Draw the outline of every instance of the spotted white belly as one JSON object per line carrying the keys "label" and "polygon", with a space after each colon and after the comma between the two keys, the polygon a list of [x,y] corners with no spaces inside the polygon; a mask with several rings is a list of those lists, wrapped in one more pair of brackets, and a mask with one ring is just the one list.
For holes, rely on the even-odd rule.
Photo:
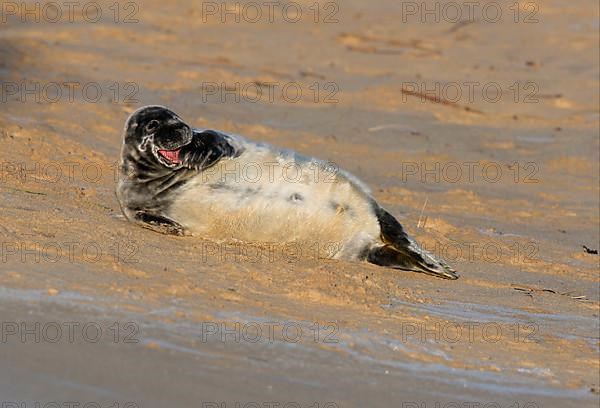
{"label": "spotted white belly", "polygon": [[379,239],[380,229],[366,189],[352,176],[342,171],[332,168],[322,161],[301,156],[292,152],[277,150],[269,146],[256,144],[243,140],[236,140],[245,150],[238,158],[222,160],[187,183],[169,210],[169,216],[195,235],[218,241],[237,240],[255,243],[300,243],[325,249],[327,257],[334,258],[353,259],[365,248]]}

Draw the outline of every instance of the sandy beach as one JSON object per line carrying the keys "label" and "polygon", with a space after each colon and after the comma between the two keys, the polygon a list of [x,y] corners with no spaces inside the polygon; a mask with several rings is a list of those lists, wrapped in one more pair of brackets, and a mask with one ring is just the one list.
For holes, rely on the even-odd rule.
{"label": "sandy beach", "polygon": [[[57,407],[75,401],[82,407],[265,407],[540,408],[597,407],[600,399],[600,260],[599,7],[596,1],[481,2],[312,1],[237,3],[141,0],[137,2],[100,1],[69,6],[61,2],[3,2],[0,11],[0,318],[0,402],[7,407]],[[370,186],[373,196],[429,251],[447,260],[462,276],[454,282],[362,263],[329,260],[296,248],[161,235],[126,222],[115,196],[116,172],[125,120],[136,108],[151,104],[167,105],[194,127],[223,130],[321,158],[354,174]]]}

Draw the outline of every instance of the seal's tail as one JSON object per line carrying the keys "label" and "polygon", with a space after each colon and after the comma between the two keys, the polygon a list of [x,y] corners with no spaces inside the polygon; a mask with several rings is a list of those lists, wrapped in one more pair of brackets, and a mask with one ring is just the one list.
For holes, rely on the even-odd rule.
{"label": "seal's tail", "polygon": [[367,260],[372,263],[393,268],[418,272],[427,274],[446,279],[458,279],[459,275],[447,264],[443,261],[438,259],[415,243],[405,232],[400,223],[391,215],[381,207],[377,206],[376,211],[381,230],[381,240],[383,245],[372,248],[367,255]]}

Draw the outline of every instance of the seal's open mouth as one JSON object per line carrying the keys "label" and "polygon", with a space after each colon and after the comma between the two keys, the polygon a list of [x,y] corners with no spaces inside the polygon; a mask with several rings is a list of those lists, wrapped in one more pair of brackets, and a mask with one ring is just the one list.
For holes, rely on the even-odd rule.
{"label": "seal's open mouth", "polygon": [[179,156],[181,149],[182,148],[177,148],[179,149],[171,150],[158,150],[158,153],[168,161],[173,164],[180,164],[181,162]]}

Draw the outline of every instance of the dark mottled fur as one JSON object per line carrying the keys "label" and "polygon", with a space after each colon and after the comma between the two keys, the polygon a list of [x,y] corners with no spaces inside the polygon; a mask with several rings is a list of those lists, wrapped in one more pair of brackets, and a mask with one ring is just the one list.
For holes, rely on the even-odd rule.
{"label": "dark mottled fur", "polygon": [[[126,125],[120,167],[120,181],[117,190],[118,199],[127,218],[148,228],[164,233],[183,235],[184,231],[183,227],[163,215],[175,198],[177,190],[200,171],[209,168],[224,157],[233,157],[236,153],[234,147],[229,144],[225,135],[209,130],[204,131],[192,129],[174,113],[162,107],[157,106],[145,108],[133,114]],[[156,153],[157,149],[166,150],[180,149],[180,164],[168,166]]]}

